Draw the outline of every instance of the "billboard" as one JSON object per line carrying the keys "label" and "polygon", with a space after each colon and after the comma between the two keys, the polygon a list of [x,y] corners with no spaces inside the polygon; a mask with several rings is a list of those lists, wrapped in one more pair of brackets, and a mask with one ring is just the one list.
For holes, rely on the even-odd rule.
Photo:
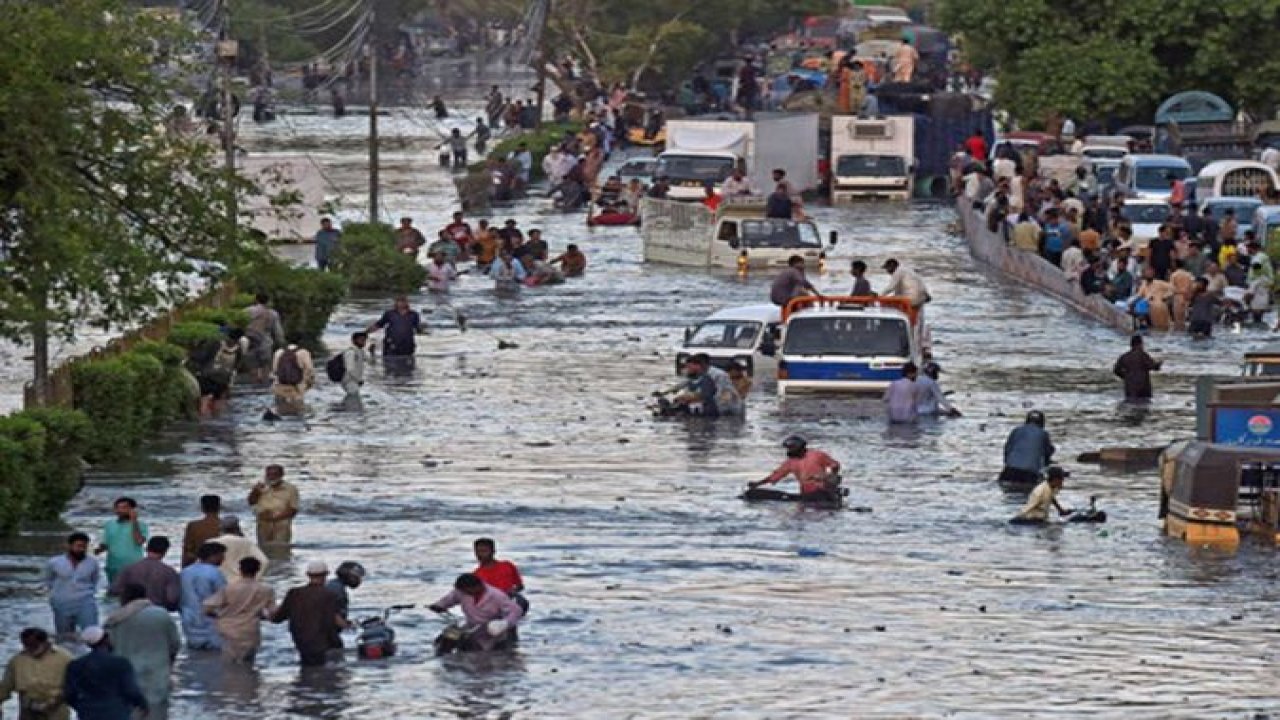
{"label": "billboard", "polygon": [[1212,442],[1245,447],[1271,447],[1280,448],[1280,407],[1213,407],[1212,412]]}

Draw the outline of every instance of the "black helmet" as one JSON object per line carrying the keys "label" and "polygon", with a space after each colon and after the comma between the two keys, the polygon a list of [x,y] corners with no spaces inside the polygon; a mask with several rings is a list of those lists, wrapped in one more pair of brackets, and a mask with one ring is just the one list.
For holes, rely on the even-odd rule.
{"label": "black helmet", "polygon": [[1043,413],[1037,410],[1033,410],[1027,413],[1026,420],[1026,424],[1033,424],[1043,428],[1045,424],[1045,417]]}
{"label": "black helmet", "polygon": [[335,574],[340,581],[348,587],[354,588],[359,587],[366,573],[363,567],[360,563],[352,561],[345,561],[337,567]]}
{"label": "black helmet", "polygon": [[801,457],[805,454],[807,446],[807,441],[802,437],[797,435],[793,435],[788,437],[783,441],[782,445],[786,450],[789,457]]}

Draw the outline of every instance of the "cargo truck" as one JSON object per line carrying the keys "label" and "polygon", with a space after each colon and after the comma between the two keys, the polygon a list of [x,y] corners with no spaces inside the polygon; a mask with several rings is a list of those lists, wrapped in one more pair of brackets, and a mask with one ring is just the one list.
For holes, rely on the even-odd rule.
{"label": "cargo truck", "polygon": [[761,113],[754,120],[670,119],[666,126],[666,148],[658,157],[655,176],[665,176],[670,184],[669,199],[695,201],[705,197],[705,184],[712,183],[718,190],[739,163],[762,195],[773,191],[772,170],[783,168],[796,193],[802,193],[818,187],[818,114]]}
{"label": "cargo truck", "polygon": [[846,116],[832,116],[831,141],[832,176],[831,199],[833,204],[845,203],[858,199],[883,199],[906,200],[911,199],[913,188],[913,174],[916,166],[914,142],[915,126],[914,117],[910,115],[868,117]]}

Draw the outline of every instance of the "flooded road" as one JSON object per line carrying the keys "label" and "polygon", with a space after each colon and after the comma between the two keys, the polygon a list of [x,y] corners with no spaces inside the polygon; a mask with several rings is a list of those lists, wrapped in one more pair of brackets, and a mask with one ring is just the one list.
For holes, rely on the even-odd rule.
{"label": "flooded road", "polygon": [[[1273,709],[1275,552],[1246,544],[1234,557],[1199,553],[1159,537],[1155,476],[1108,474],[1069,460],[1103,445],[1154,445],[1194,434],[1192,378],[1203,373],[1236,374],[1241,353],[1267,336],[1229,334],[1205,344],[1156,335],[1148,345],[1167,362],[1149,412],[1123,408],[1109,367],[1128,342],[1042,296],[989,275],[945,229],[953,216],[947,207],[885,205],[815,211],[823,228],[841,232],[833,273],[859,256],[875,269],[890,255],[922,273],[935,300],[928,310],[944,384],[965,418],[889,430],[876,403],[834,398],[776,399],[770,387],[752,394],[745,423],[711,426],[651,420],[643,407],[648,392],[672,381],[673,350],[686,326],[725,306],[762,302],[770,280],[641,264],[635,229],[585,229],[580,216],[545,215],[545,201],[533,200],[491,216],[543,229],[554,250],[576,241],[591,259],[586,278],[500,301],[481,278],[466,277],[453,296],[474,329],[462,336],[437,312],[410,374],[373,369],[360,408],[343,406],[340,389],[322,380],[305,419],[270,424],[259,419],[268,396],[240,389],[229,418],[170,431],[146,467],[96,476],[66,515],[76,528],[99,528],[115,495],[134,494],[153,532],[179,536],[201,493],[220,493],[231,512],[247,517],[245,495],[267,462],[281,462],[303,495],[293,551],[267,573],[279,593],[299,582],[306,561],[359,559],[371,574],[351,600],[357,616],[393,603],[428,604],[472,565],[470,540],[489,535],[524,572],[533,608],[513,657],[433,659],[429,644],[441,625],[421,609],[396,616],[400,657],[302,674],[284,628],[269,628],[255,673],[234,673],[184,651],[177,668],[175,718],[826,717],[1245,717]],[[1075,473],[1062,496],[1077,508],[1093,493],[1112,519],[1106,525],[1029,529],[1004,524],[1020,504],[994,486],[1004,436],[1032,406],[1043,410],[1061,456]],[[874,512],[825,512],[744,505],[734,496],[781,461],[780,439],[798,432],[845,463],[851,503]],[[429,236],[454,207],[448,180],[430,153],[392,141],[385,155],[386,216],[411,215]],[[336,127],[317,117],[271,127],[254,146],[301,142],[337,189],[359,194],[365,185],[355,121]],[[0,610],[0,646],[14,648],[20,627],[50,622],[37,583],[43,548],[11,551]],[[344,303],[325,336],[338,349],[390,303],[368,296]],[[831,274],[818,284],[843,289],[847,275]]]}

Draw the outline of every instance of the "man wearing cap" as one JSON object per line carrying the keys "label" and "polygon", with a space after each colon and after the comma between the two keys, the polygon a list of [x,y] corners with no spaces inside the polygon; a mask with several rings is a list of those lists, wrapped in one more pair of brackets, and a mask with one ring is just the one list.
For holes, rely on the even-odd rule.
{"label": "man wearing cap", "polygon": [[290,589],[280,605],[270,618],[273,623],[289,622],[289,630],[303,666],[323,666],[332,650],[341,652],[342,646],[339,631],[351,624],[339,613],[339,599],[324,586],[328,570],[326,564],[319,561],[312,561],[306,567],[307,585]]}
{"label": "man wearing cap", "polygon": [[72,656],[64,649],[52,643],[47,632],[39,628],[26,628],[19,634],[23,650],[10,660],[0,682],[0,703],[4,703],[14,693],[18,694],[19,719],[70,720],[70,711],[64,700],[64,681],[67,667],[72,661]]}
{"label": "man wearing cap", "polygon": [[222,534],[212,539],[211,542],[218,543],[226,548],[224,559],[219,568],[228,583],[240,578],[240,560],[251,557],[258,560],[260,571],[264,573],[269,563],[266,556],[256,543],[244,536],[238,516],[228,515],[221,519]]}
{"label": "man wearing cap", "polygon": [[218,568],[225,556],[226,547],[210,541],[198,550],[198,562],[184,569],[180,575],[182,588],[181,613],[182,627],[189,648],[196,650],[220,650],[220,641],[212,620],[205,613],[202,603],[226,586],[227,582]]}
{"label": "man wearing cap", "polygon": [[1019,524],[1042,524],[1047,522],[1050,507],[1055,508],[1061,517],[1067,515],[1071,512],[1063,508],[1057,501],[1057,496],[1070,472],[1058,466],[1051,466],[1045,471],[1046,479],[1035,487],[1024,506],[1012,522]]}
{"label": "man wearing cap", "polygon": [[130,720],[135,709],[142,711],[144,717],[149,710],[147,700],[139,688],[134,670],[129,661],[112,653],[108,634],[100,627],[94,626],[85,629],[81,634],[81,641],[90,648],[90,652],[70,662],[66,670],[64,694],[67,702],[81,718],[96,720]]}

